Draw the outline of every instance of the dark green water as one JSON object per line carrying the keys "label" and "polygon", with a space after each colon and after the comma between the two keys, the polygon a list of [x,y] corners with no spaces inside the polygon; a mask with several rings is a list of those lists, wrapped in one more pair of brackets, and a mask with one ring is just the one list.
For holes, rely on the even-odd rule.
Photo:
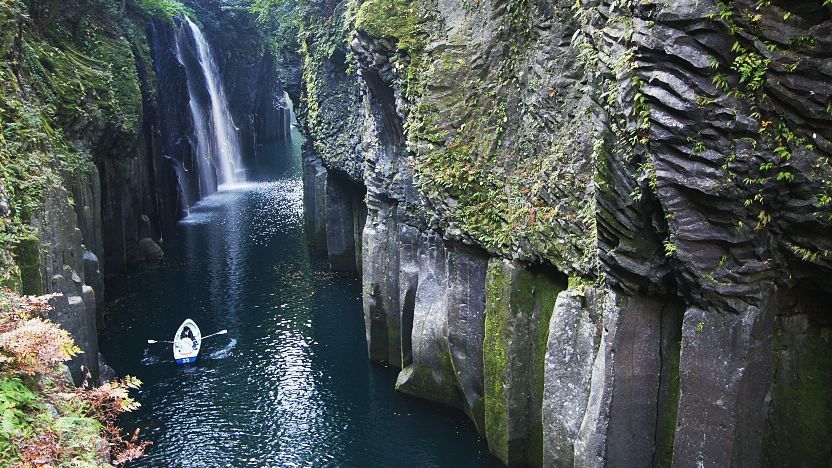
{"label": "dark green water", "polygon": [[[101,342],[102,352],[119,375],[135,375],[145,383],[136,396],[143,408],[124,419],[128,430],[138,427],[153,444],[136,466],[477,466],[496,464],[466,417],[460,412],[398,394],[393,389],[396,371],[368,363],[358,277],[329,272],[325,259],[312,256],[306,246],[303,221],[299,136],[293,142],[260,147],[255,167],[248,169],[251,182],[214,195],[201,203],[163,244],[170,259],[164,264],[123,279],[109,288],[108,321]],[[185,318],[194,318],[205,335],[226,327],[230,334],[204,340],[199,362],[190,366],[175,366],[169,345],[147,345],[147,338],[168,340]]]}

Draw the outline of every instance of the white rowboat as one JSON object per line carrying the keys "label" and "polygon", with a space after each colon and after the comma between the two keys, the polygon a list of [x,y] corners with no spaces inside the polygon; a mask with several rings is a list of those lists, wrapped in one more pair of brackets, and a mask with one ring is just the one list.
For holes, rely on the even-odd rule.
{"label": "white rowboat", "polygon": [[[173,352],[174,358],[177,364],[185,364],[195,362],[200,351],[202,338],[200,330],[193,320],[187,318],[180,326],[177,330],[173,338]],[[186,328],[190,329],[192,337],[185,335]]]}

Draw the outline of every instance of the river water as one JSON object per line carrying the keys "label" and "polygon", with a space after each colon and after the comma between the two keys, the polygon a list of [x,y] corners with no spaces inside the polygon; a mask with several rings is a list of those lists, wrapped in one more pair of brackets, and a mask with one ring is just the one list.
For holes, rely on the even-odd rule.
{"label": "river water", "polygon": [[[190,214],[163,243],[169,260],[160,266],[146,268],[108,287],[108,319],[101,341],[102,352],[119,375],[135,375],[145,383],[135,394],[142,407],[123,420],[127,429],[141,428],[143,437],[154,442],[137,466],[497,466],[484,443],[463,413],[403,395],[393,389],[397,371],[369,363],[367,356],[358,276],[330,272],[325,259],[309,254],[304,233],[299,135],[293,131],[293,141],[261,146],[248,172],[248,182],[214,194],[190,210]],[[175,366],[169,345],[147,345],[147,339],[168,340],[185,318],[195,319],[204,335],[228,328],[228,335],[205,339],[199,361],[191,366]]]}

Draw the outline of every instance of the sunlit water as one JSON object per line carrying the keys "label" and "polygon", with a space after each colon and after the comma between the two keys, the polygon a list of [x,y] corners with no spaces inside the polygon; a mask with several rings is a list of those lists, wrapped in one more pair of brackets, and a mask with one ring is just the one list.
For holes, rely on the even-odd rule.
{"label": "sunlit water", "polygon": [[[360,280],[354,275],[330,273],[325,258],[312,257],[305,243],[298,135],[293,144],[283,143],[261,147],[247,183],[228,186],[196,205],[163,245],[170,259],[164,264],[123,279],[109,288],[108,320],[101,349],[119,375],[132,374],[145,382],[137,397],[143,407],[123,421],[129,430],[138,427],[153,444],[135,466],[478,466],[495,464],[485,445],[463,413],[399,394],[393,390],[396,371],[368,363],[360,296]],[[147,345],[146,339],[167,340],[185,318],[194,318],[205,335],[226,328],[228,335],[205,339],[199,361],[193,366],[175,366],[169,345]]]}

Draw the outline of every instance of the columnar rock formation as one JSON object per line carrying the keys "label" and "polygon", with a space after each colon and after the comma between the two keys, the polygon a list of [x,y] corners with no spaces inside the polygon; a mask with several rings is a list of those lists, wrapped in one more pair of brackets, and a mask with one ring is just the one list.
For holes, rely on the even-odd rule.
{"label": "columnar rock formation", "polygon": [[832,297],[830,204],[832,136],[832,6],[827,2],[713,2],[515,1],[447,2],[392,0],[358,0],[345,6],[316,1],[305,12],[304,73],[297,78],[305,145],[305,197],[310,243],[330,247],[333,268],[349,264],[348,219],[355,217],[356,195],[366,188],[367,218],[357,259],[362,264],[364,307],[369,356],[401,368],[396,389],[465,410],[500,460],[510,465],[557,466],[822,465],[829,462],[832,408],[832,322],[824,305]]}

